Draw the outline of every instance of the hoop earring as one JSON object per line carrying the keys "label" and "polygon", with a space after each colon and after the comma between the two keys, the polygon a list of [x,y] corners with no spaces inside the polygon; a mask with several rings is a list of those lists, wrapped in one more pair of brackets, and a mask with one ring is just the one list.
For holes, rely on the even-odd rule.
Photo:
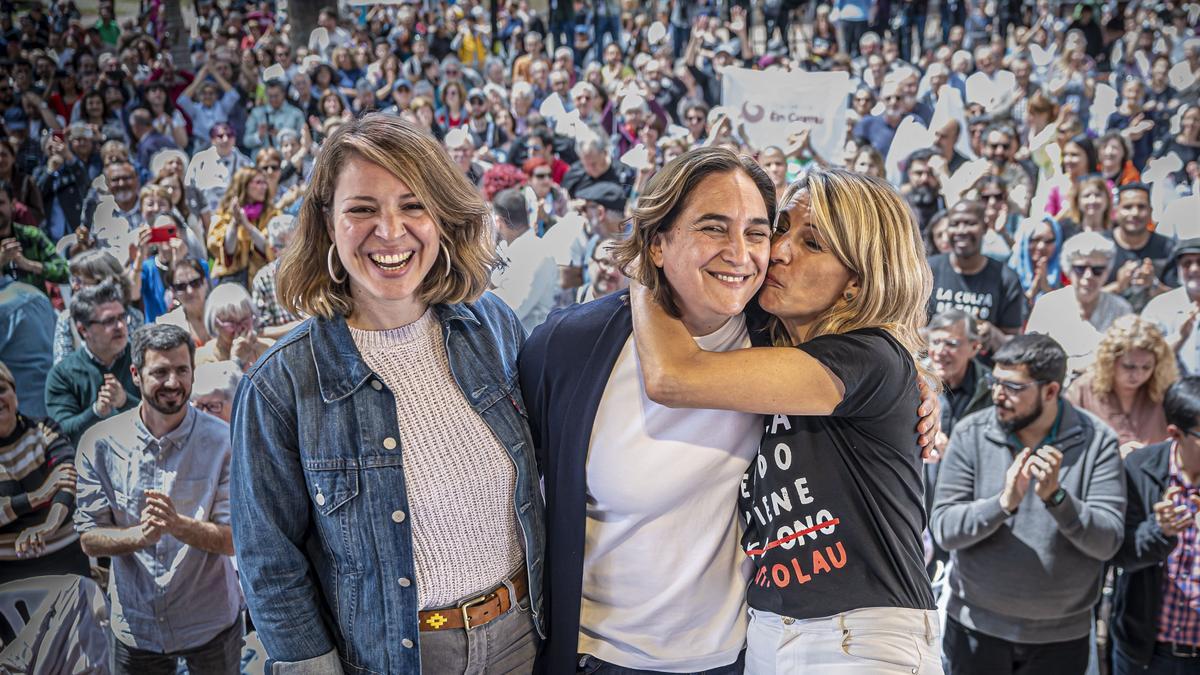
{"label": "hoop earring", "polygon": [[445,267],[444,278],[448,278],[450,275],[452,270],[452,266],[450,256],[447,247],[441,242],[439,242],[439,246],[441,250],[441,252],[445,254],[445,259],[446,265]]}
{"label": "hoop earring", "polygon": [[334,260],[335,244],[331,244],[327,253],[327,266],[331,279],[336,283],[340,284],[345,282],[348,278],[348,274],[345,274],[339,279],[335,271],[334,264]]}

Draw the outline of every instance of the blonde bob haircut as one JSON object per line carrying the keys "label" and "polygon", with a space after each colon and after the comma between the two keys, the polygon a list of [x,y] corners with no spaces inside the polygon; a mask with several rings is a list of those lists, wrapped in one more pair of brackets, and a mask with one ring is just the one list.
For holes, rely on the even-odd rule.
{"label": "blonde bob haircut", "polygon": [[[927,303],[932,290],[932,276],[917,223],[905,201],[890,185],[879,179],[841,169],[813,169],[788,187],[782,200],[777,231],[790,229],[790,211],[801,192],[807,192],[810,204],[811,225],[822,242],[858,280],[860,291],[849,300],[841,299],[815,319],[809,337],[844,333],[863,328],[880,328],[888,331],[917,358],[926,345],[919,332],[926,323]],[[772,319],[772,336],[777,344],[790,344],[779,321]]]}
{"label": "blonde bob haircut", "polygon": [[[476,301],[488,287],[490,273],[496,262],[488,211],[479,193],[433,137],[394,115],[374,113],[345,122],[326,140],[317,159],[298,219],[294,237],[282,256],[277,277],[279,301],[291,312],[330,319],[336,315],[349,316],[355,307],[348,280],[338,283],[331,278],[326,255],[331,246],[332,206],[338,177],[349,160],[357,157],[380,166],[405,183],[433,217],[439,232],[439,246],[445,249],[418,288],[419,298],[428,304],[453,304]],[[337,275],[346,279],[344,269]]]}
{"label": "blonde bob haircut", "polygon": [[1133,313],[1116,319],[1105,333],[1096,350],[1091,387],[1094,394],[1101,397],[1114,393],[1117,362],[1121,357],[1135,350],[1143,350],[1152,354],[1156,360],[1153,372],[1149,380],[1142,385],[1151,401],[1157,404],[1162,402],[1167,388],[1179,377],[1174,353],[1156,325]]}
{"label": "blonde bob haircut", "polygon": [[650,255],[650,247],[659,236],[667,236],[698,184],[710,175],[741,172],[752,179],[763,198],[769,222],[774,222],[776,215],[776,194],[773,182],[757,162],[747,156],[740,156],[728,149],[710,146],[690,150],[669,162],[649,180],[633,211],[631,234],[614,248],[614,261],[627,275],[648,288],[655,300],[673,317],[679,318],[681,314],[663,270],[654,264]]}

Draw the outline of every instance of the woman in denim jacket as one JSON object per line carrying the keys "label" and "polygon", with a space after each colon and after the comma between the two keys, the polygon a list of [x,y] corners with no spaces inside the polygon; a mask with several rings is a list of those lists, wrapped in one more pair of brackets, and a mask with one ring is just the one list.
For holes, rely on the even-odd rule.
{"label": "woman in denim jacket", "polygon": [[393,116],[373,114],[346,123],[326,141],[315,167],[294,241],[284,254],[278,274],[279,297],[290,310],[312,317],[266,352],[239,386],[232,423],[234,535],[242,582],[252,618],[277,673],[398,673],[529,672],[543,628],[540,593],[544,543],[543,506],[515,362],[525,334],[512,311],[485,290],[495,251],[486,206],[436,140]]}

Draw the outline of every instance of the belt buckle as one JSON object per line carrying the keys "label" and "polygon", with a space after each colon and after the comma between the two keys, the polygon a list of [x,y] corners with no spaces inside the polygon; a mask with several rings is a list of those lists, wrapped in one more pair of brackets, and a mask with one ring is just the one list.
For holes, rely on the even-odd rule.
{"label": "belt buckle", "polygon": [[1192,645],[1182,645],[1175,642],[1171,642],[1171,655],[1178,658],[1195,658],[1200,657],[1200,646]]}
{"label": "belt buckle", "polygon": [[471,624],[467,610],[471,607],[482,604],[497,594],[493,591],[479,596],[476,598],[463,603],[459,607],[462,617],[464,626],[464,630],[471,630]]}

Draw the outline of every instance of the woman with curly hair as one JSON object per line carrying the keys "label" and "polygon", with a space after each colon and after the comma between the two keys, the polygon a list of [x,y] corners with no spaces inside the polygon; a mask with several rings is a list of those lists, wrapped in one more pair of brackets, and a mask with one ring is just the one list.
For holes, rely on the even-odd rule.
{"label": "woman with curly hair", "polygon": [[1098,416],[1116,431],[1124,454],[1137,447],[1164,440],[1167,436],[1167,423],[1162,406],[1164,392],[1178,377],[1176,362],[1171,349],[1159,330],[1154,324],[1135,315],[1127,315],[1114,321],[1097,348],[1096,359],[1090,370],[1071,385],[1065,396],[1071,403]]}

